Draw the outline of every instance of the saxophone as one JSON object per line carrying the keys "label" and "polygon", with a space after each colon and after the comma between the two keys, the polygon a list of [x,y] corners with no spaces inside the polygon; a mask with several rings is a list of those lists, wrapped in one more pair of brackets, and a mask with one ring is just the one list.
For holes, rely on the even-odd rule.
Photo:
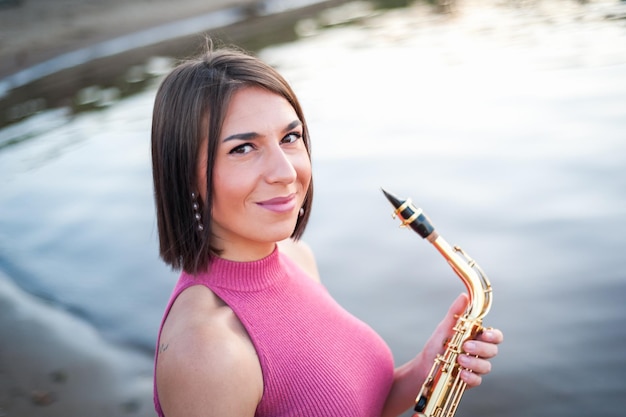
{"label": "saxophone", "polygon": [[414,417],[453,417],[466,387],[460,376],[461,368],[457,361],[458,355],[464,354],[461,347],[466,340],[473,339],[483,331],[482,320],[490,310],[492,299],[492,290],[489,280],[477,264],[458,246],[452,247],[436,232],[430,221],[419,207],[414,206],[410,198],[403,201],[387,191],[382,190],[385,195],[395,209],[393,217],[399,217],[404,227],[409,227],[431,243],[442,255],[463,282],[468,292],[470,301],[466,310],[458,319],[453,329],[453,336],[444,343],[445,352],[437,356],[428,376],[422,386],[416,400]]}

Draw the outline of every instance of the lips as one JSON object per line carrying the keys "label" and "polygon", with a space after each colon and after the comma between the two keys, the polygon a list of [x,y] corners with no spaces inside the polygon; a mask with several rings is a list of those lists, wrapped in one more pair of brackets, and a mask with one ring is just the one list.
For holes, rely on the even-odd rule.
{"label": "lips", "polygon": [[291,194],[283,197],[278,197],[258,202],[257,201],[257,205],[271,211],[279,213],[287,212],[293,210],[295,207],[296,201],[295,194]]}

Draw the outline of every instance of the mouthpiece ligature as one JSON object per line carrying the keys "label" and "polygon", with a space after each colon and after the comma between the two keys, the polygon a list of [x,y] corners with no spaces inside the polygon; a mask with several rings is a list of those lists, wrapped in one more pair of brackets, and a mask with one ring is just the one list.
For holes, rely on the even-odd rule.
{"label": "mouthpiece ligature", "polygon": [[[436,238],[435,229],[426,215],[424,214],[422,209],[415,206],[410,198],[403,201],[393,194],[383,189],[381,189],[386,197],[395,209],[393,217],[397,217],[400,219],[402,227],[409,227],[419,234],[422,238],[429,239]],[[435,235],[431,236],[434,232]]]}

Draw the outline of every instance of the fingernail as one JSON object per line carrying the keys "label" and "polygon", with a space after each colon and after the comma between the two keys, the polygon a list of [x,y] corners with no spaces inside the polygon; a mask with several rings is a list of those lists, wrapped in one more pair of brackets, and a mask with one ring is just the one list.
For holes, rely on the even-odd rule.
{"label": "fingernail", "polygon": [[476,347],[476,343],[471,341],[464,343],[464,350],[469,353],[473,353],[472,352]]}
{"label": "fingernail", "polygon": [[486,327],[488,328],[484,329],[484,335],[488,342],[489,341],[495,341],[496,339],[496,334],[493,327]]}

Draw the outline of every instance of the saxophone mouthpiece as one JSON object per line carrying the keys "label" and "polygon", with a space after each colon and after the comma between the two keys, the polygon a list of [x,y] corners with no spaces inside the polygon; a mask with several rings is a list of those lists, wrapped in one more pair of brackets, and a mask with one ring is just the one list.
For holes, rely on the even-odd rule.
{"label": "saxophone mouthpiece", "polygon": [[397,209],[398,208],[402,205],[402,202],[398,197],[382,188],[381,189],[381,190],[390,203]]}
{"label": "saxophone mouthpiece", "polygon": [[410,199],[402,200],[393,194],[382,188],[381,189],[383,193],[395,209],[393,214],[394,218],[397,217],[401,220],[402,226],[409,227],[419,234],[423,238],[428,238],[435,230],[430,221],[423,212],[421,208],[417,208]]}

